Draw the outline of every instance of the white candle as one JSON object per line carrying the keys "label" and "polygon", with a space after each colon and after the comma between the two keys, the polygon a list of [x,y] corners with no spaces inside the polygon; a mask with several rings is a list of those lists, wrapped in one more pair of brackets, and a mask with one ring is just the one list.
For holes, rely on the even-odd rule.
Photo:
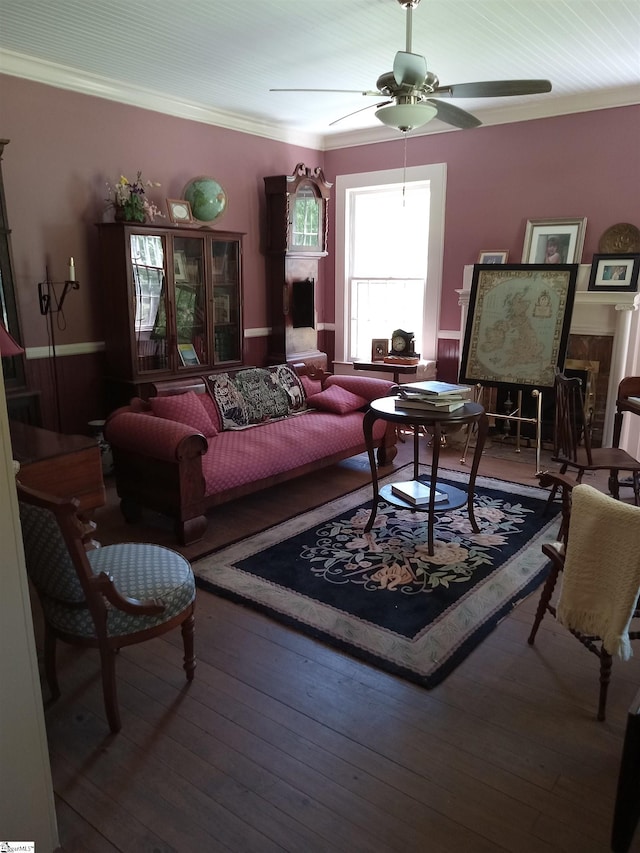
{"label": "white candle", "polygon": [[76,281],[74,258],[70,257],[69,259],[68,276],[69,281]]}

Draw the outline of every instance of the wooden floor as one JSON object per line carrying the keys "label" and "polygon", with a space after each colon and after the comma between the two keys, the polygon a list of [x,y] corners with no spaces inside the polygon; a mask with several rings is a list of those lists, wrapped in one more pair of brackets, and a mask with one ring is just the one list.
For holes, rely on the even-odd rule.
{"label": "wooden floor", "polygon": [[[546,619],[533,649],[526,642],[538,593],[519,605],[449,678],[430,692],[354,660],[246,608],[199,591],[196,615],[197,668],[194,682],[187,688],[182,669],[180,633],[121,651],[117,667],[123,730],[115,737],[107,733],[96,652],[60,647],[59,670],[62,697],[46,714],[61,842],[66,853],[251,851],[447,853],[543,852],[600,853],[607,850],[626,711],[640,683],[640,658],[615,664],[606,723],[596,722],[597,661],[563,629]],[[218,547],[368,481],[366,458],[360,458],[219,509],[211,518],[212,533],[200,550]],[[133,538],[170,543],[170,529],[153,516],[139,529],[121,525],[112,484],[109,505],[97,514],[103,542]],[[511,449],[483,456],[480,474],[535,484],[533,451],[517,456]],[[444,467],[459,467],[459,450],[444,450]],[[402,445],[394,468],[411,459],[411,444]]]}

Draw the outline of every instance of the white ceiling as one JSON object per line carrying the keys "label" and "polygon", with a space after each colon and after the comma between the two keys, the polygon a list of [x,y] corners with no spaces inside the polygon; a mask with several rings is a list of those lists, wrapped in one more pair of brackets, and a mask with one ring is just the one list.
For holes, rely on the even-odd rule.
{"label": "white ceiling", "polygon": [[[277,139],[328,148],[398,135],[378,123],[372,108],[329,127],[337,118],[382,100],[357,94],[271,93],[271,87],[375,89],[378,76],[392,69],[395,52],[406,48],[406,12],[395,0],[133,0],[0,0],[0,72]],[[548,78],[552,83],[552,93],[525,97],[490,99],[456,99],[453,103],[491,124],[640,103],[640,0],[423,0],[413,13],[413,51],[426,56],[428,67],[446,84],[513,78]],[[415,134],[452,129],[436,119]]]}

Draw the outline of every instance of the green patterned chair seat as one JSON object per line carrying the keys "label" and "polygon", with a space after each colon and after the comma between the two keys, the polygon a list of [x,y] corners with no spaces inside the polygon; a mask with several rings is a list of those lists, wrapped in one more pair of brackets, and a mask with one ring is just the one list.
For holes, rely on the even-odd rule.
{"label": "green patterned chair seat", "polygon": [[[194,576],[190,565],[180,554],[160,546],[139,543],[110,545],[87,553],[87,558],[95,575],[103,571],[111,576],[118,590],[125,596],[143,600],[156,599],[165,606],[165,610],[157,616],[139,616],[127,614],[108,605],[107,636],[116,636],[136,633],[168,621],[181,612],[194,600],[195,594]],[[48,619],[53,627],[62,632],[87,637],[96,635],[94,623],[89,610],[70,607],[61,602],[43,599],[43,605]]]}

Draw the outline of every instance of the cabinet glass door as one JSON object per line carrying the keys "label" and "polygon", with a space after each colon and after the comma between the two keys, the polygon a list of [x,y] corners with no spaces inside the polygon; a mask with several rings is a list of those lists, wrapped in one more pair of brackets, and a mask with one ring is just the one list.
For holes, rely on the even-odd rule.
{"label": "cabinet glass door", "polygon": [[215,364],[241,360],[240,287],[240,271],[239,242],[217,241],[212,241],[212,269],[214,312],[214,332]]}
{"label": "cabinet glass door", "polygon": [[138,372],[143,372],[166,369],[168,365],[168,357],[166,319],[167,315],[164,258],[165,254],[162,237],[158,235],[138,234],[130,234],[130,245],[133,283],[135,301],[134,308],[134,327]]}
{"label": "cabinet glass door", "polygon": [[206,310],[206,290],[203,272],[203,240],[198,238],[175,236],[173,242],[176,331],[178,367],[187,368],[209,363]]}

